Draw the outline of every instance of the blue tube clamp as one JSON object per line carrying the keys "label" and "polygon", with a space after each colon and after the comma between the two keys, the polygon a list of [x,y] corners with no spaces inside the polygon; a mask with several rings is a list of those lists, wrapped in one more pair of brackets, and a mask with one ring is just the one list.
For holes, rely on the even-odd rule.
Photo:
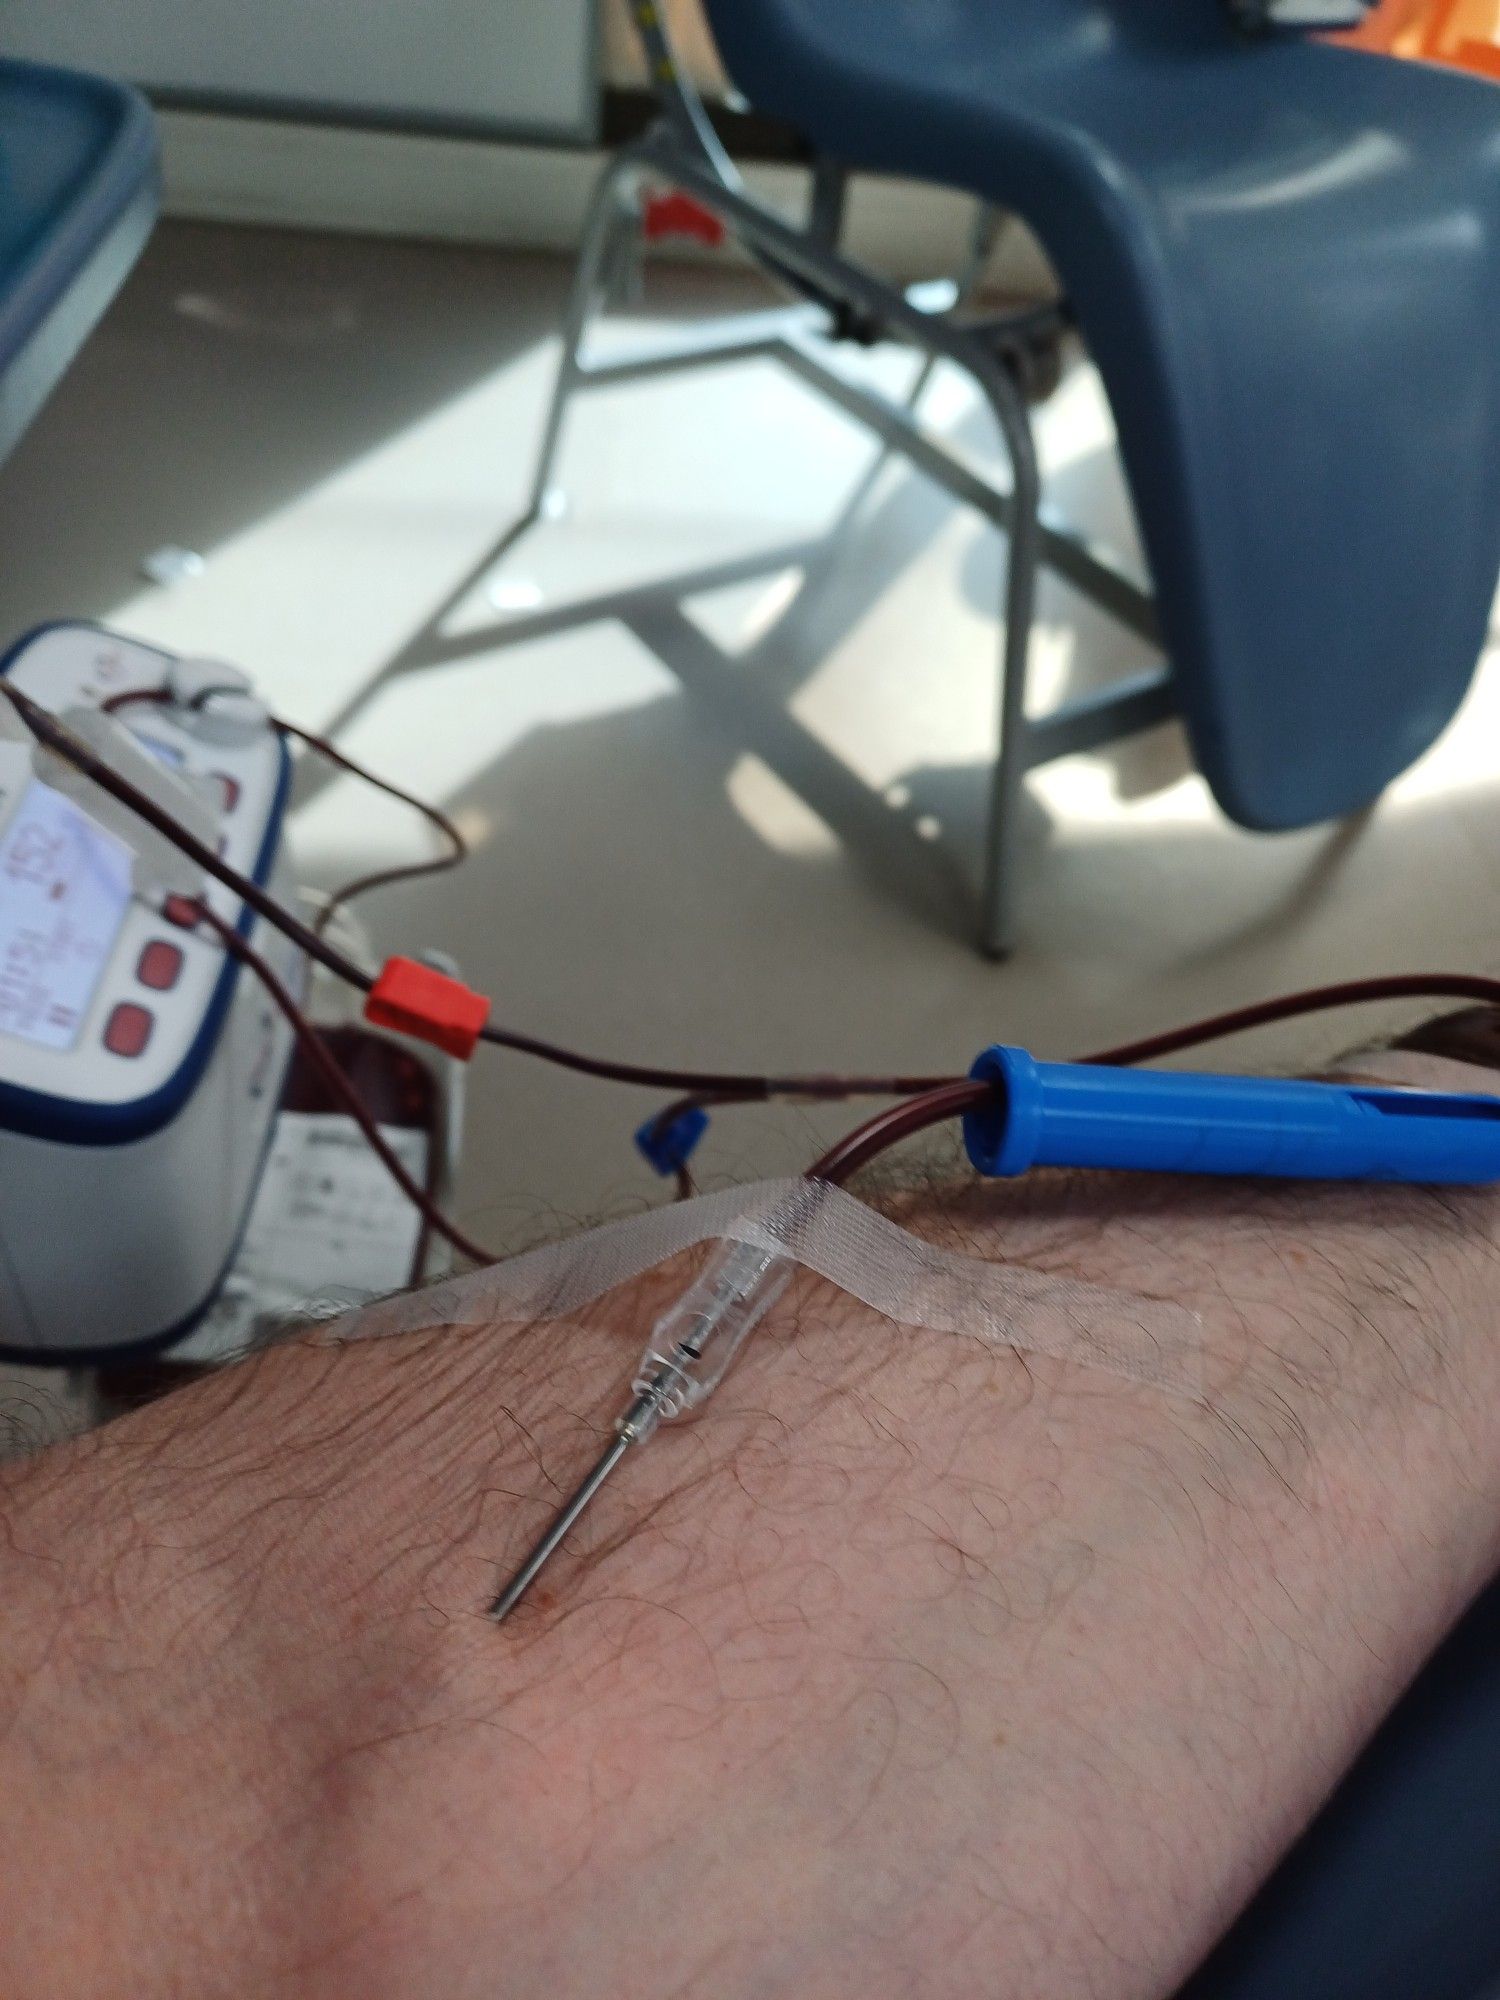
{"label": "blue tube clamp", "polygon": [[687,1165],[709,1125],[709,1116],[702,1110],[696,1107],[685,1110],[663,1127],[659,1115],[647,1120],[634,1135],[636,1147],[661,1176],[670,1177]]}
{"label": "blue tube clamp", "polygon": [[1500,1181],[1500,1097],[1242,1077],[1038,1062],[1023,1050],[996,1045],[979,1056],[969,1074],[994,1086],[993,1100],[964,1117],[964,1139],[970,1162],[984,1176],[1014,1176],[1041,1165],[1284,1178],[1458,1184]]}

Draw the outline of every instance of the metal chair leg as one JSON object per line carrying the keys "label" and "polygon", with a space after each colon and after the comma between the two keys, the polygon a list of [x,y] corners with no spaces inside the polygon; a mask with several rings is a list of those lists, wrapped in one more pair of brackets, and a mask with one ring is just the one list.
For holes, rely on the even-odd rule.
{"label": "metal chair leg", "polygon": [[[1028,409],[1019,384],[995,351],[994,340],[934,319],[876,280],[804,240],[793,229],[708,173],[695,159],[679,157],[660,132],[609,162],[593,195],[563,329],[562,355],[543,433],[528,511],[516,528],[521,533],[548,513],[554,472],[572,395],[593,374],[579,360],[584,338],[599,306],[620,228],[634,217],[621,188],[643,174],[659,173],[698,196],[769,257],[781,257],[815,284],[830,279],[841,296],[914,344],[925,359],[911,393],[911,406],[917,403],[941,354],[971,373],[989,401],[1007,445],[1013,476],[1008,515],[1009,543],[999,697],[999,738],[991,788],[978,926],[980,951],[996,959],[1008,955],[1014,941],[1014,838],[1023,782],[1031,761],[1025,702],[1037,572],[1045,545],[1039,517],[1040,481]],[[981,272],[995,225],[993,214],[983,212],[976,227],[973,255],[959,286],[961,297]],[[974,502],[995,519],[988,495]],[[911,440],[897,441],[910,454]]]}
{"label": "metal chair leg", "polygon": [[602,174],[590,202],[574,278],[564,319],[562,350],[539,451],[532,487],[523,525],[532,525],[553,509],[553,477],[571,400],[585,371],[580,365],[581,348],[590,325],[597,314],[619,229],[634,217],[622,194],[637,170],[627,155],[611,161]]}
{"label": "metal chair leg", "polygon": [[1003,608],[1004,625],[999,693],[999,740],[991,787],[979,915],[979,948],[987,956],[998,960],[1009,955],[1015,940],[1015,837],[1025,775],[1029,766],[1026,709],[1027,678],[1040,550],[1040,478],[1030,420],[1021,399],[1001,367],[986,368],[980,378],[1002,429],[1013,468],[1012,502]]}

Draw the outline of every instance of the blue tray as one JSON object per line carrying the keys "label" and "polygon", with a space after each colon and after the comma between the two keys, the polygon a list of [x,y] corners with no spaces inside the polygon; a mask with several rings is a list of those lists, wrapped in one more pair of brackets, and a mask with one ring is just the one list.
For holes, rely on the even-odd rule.
{"label": "blue tray", "polygon": [[152,113],[142,97],[129,87],[90,75],[0,60],[0,458],[10,452],[130,271],[153,225],[158,205],[157,147]]}

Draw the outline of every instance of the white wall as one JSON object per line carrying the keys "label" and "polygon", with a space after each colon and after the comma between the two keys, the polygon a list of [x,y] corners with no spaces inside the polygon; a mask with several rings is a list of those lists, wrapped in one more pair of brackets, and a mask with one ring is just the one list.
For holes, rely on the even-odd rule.
{"label": "white wall", "polygon": [[[585,149],[500,144],[168,110],[161,117],[167,213],[185,217],[568,250],[576,246],[588,197],[605,157]],[[900,278],[926,277],[956,268],[964,253],[974,205],[949,191],[879,177],[855,178],[846,243],[853,254]],[[1003,235],[992,269],[994,283],[1024,296],[1050,295],[1056,282],[1029,232],[1014,222]],[[747,176],[758,193],[796,213],[807,199],[806,176],[796,167],[757,166]]]}
{"label": "white wall", "polygon": [[287,107],[333,108],[395,119],[481,125],[517,133],[579,138],[593,132],[595,92],[595,0],[0,0],[0,46],[9,54],[100,70],[159,88]]}

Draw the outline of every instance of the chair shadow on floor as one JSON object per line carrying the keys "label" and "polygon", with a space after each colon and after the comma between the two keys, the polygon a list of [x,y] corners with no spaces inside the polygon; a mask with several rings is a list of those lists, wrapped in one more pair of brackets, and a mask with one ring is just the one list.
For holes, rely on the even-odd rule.
{"label": "chair shadow on floor", "polygon": [[[952,520],[956,504],[880,446],[825,530],[689,570],[473,623],[458,620],[533,534],[568,534],[568,521],[515,524],[496,539],[342,709],[332,728],[345,729],[394,683],[439,668],[488,657],[502,673],[505,655],[593,626],[621,626],[670,672],[709,736],[763,761],[828,826],[873,886],[948,935],[968,936],[993,753],[989,743],[977,744],[974,760],[946,766],[915,765],[882,791],[870,785],[794,713],[795,698],[826,659],[866,619],[895,579],[917,562]],[[1050,647],[1046,706],[1060,705],[1147,666],[1157,656],[1063,583],[1048,577],[1038,606],[1038,630],[1063,641]],[[1071,460],[1048,483],[1048,505],[1126,552],[1134,549],[1134,529],[1114,453],[1103,443]],[[1193,767],[1181,728],[1169,723],[1091,753],[1121,803],[1142,801],[1179,782]],[[796,592],[748,648],[734,653],[713,639],[693,608],[723,592],[787,576],[801,575]],[[1268,903],[1254,927],[1270,934],[1318,899],[1369,818],[1365,814],[1332,829],[1315,844],[1300,877]],[[1001,601],[1005,537],[978,529],[962,566],[960,586],[973,606],[990,616]],[[1021,822],[1023,906],[1034,902],[1035,858],[1057,832],[1052,815],[1033,787]],[[976,406],[950,429],[948,442],[975,454],[994,449],[987,416]],[[299,797],[310,799],[327,779],[308,770]]]}

